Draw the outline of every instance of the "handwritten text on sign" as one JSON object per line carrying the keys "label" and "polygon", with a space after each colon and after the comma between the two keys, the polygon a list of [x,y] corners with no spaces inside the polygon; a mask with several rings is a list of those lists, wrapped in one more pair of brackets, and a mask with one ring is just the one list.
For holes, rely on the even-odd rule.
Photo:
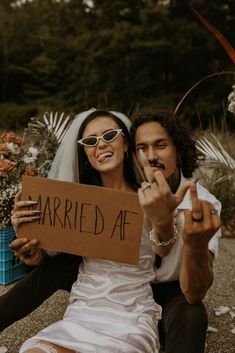
{"label": "handwritten text on sign", "polygon": [[38,202],[37,206],[30,207],[41,211],[41,215],[40,220],[28,223],[22,223],[19,228],[17,237],[26,237],[32,239],[37,238],[40,242],[40,247],[45,249],[82,255],[92,257],[133,264],[138,263],[140,242],[142,230],[143,217],[137,194],[100,187],[65,182],[34,177],[23,177],[23,189],[22,200],[26,200],[31,199]]}

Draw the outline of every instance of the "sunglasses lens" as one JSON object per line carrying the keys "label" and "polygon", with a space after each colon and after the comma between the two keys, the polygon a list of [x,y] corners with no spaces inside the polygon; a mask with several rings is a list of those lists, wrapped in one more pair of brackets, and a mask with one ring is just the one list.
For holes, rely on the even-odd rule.
{"label": "sunglasses lens", "polygon": [[118,130],[111,130],[113,131],[109,131],[103,135],[103,139],[107,142],[109,142],[113,140],[118,134]]}
{"label": "sunglasses lens", "polygon": [[95,146],[97,142],[97,138],[95,137],[86,137],[88,138],[83,138],[82,141],[83,144],[87,146]]}
{"label": "sunglasses lens", "polygon": [[121,129],[116,129],[118,130],[111,130],[105,133],[101,136],[92,136],[86,137],[78,141],[80,143],[86,146],[91,147],[96,146],[97,142],[98,144],[99,139],[103,139],[103,141],[108,142],[110,142],[114,140],[118,135],[121,131]]}

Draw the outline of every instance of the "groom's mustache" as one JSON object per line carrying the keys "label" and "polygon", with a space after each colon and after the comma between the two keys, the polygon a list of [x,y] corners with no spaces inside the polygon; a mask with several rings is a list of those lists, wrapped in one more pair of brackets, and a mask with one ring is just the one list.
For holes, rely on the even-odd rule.
{"label": "groom's mustache", "polygon": [[149,161],[149,163],[150,167],[157,168],[159,168],[165,170],[165,165],[161,163],[156,160],[153,160]]}

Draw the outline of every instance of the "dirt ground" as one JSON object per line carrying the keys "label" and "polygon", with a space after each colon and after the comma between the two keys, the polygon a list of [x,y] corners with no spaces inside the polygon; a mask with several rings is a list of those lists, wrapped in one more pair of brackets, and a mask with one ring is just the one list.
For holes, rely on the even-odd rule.
{"label": "dirt ground", "polygon": [[[213,285],[208,292],[204,301],[206,305],[209,317],[209,331],[207,335],[206,353],[235,353],[235,263],[235,238],[222,238],[220,242],[220,249],[219,256],[215,262],[214,269],[215,277]],[[67,303],[68,293],[64,291],[59,291],[46,301],[35,311],[25,318],[15,323],[3,331],[0,335],[0,353],[5,352],[1,350],[1,346],[7,348],[7,353],[17,353],[22,343],[28,338],[33,335],[46,326],[57,320],[62,318]],[[7,290],[14,284],[6,286],[0,286],[0,295]],[[227,307],[220,309],[219,313],[223,312],[223,310],[228,312],[217,316],[215,310],[221,307]]]}

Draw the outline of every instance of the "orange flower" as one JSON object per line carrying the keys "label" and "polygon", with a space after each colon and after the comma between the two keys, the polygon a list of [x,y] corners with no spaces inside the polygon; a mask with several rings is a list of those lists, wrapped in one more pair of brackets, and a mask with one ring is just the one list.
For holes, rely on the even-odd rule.
{"label": "orange flower", "polygon": [[4,160],[0,160],[0,173],[5,173],[9,172],[14,173],[16,172],[16,163],[11,161],[7,159],[2,159]]}
{"label": "orange flower", "polygon": [[25,175],[30,176],[37,176],[38,172],[37,173],[37,168],[29,165],[28,164],[25,168]]}
{"label": "orange flower", "polygon": [[19,146],[21,145],[23,140],[22,139],[22,138],[18,136],[13,133],[3,133],[1,137],[1,138],[4,142],[8,142],[8,143],[12,142],[18,145]]}
{"label": "orange flower", "polygon": [[6,144],[7,143],[3,143],[1,144],[0,145],[0,154],[1,154],[5,155],[9,153],[9,150]]}

